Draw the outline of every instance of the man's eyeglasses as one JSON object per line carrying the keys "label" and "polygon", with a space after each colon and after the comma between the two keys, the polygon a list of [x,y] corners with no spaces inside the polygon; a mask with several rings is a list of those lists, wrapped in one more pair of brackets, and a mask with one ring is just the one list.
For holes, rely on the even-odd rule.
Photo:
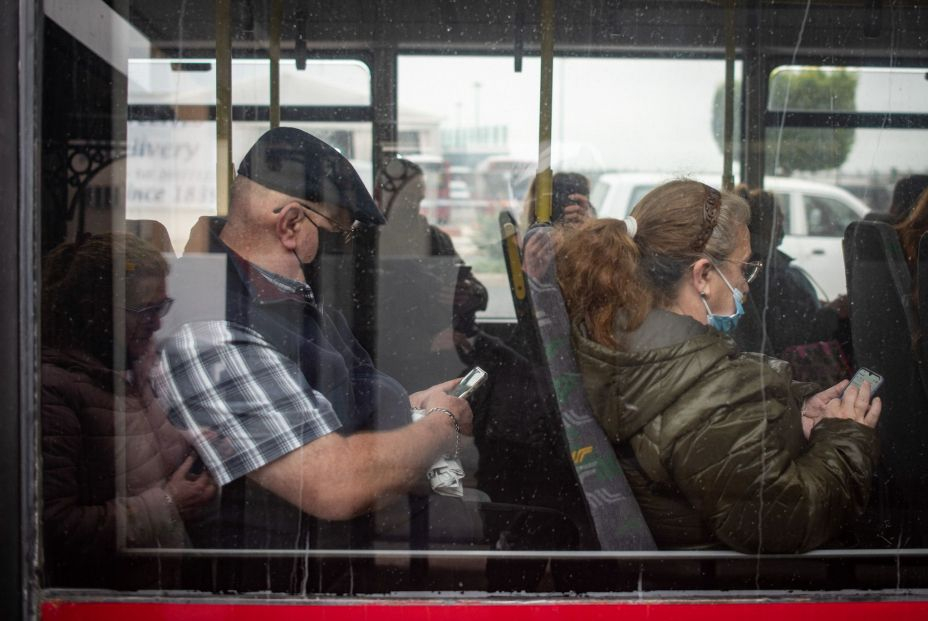
{"label": "man's eyeglasses", "polygon": [[152,316],[156,315],[160,318],[165,317],[171,308],[174,302],[173,298],[167,297],[158,303],[146,306],[124,306],[125,310],[134,314]]}
{"label": "man's eyeglasses", "polygon": [[719,261],[739,264],[745,282],[750,283],[755,280],[763,269],[764,265],[762,261],[753,261],[745,262],[728,259],[717,259],[713,257],[709,257],[712,262]]}
{"label": "man's eyeglasses", "polygon": [[[337,233],[341,234],[345,243],[352,241],[357,235],[361,226],[360,222],[356,221],[352,222],[351,226],[347,229],[334,219],[318,211],[305,203],[294,200],[289,201],[289,202],[274,209],[271,213],[278,214],[290,203],[296,203],[301,207],[321,217],[331,224]],[[316,225],[307,215],[306,217],[310,222]]]}

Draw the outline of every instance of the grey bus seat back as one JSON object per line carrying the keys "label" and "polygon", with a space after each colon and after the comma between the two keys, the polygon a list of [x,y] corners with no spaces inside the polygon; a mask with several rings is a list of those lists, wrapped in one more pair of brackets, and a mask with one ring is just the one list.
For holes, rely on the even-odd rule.
{"label": "grey bus seat back", "polygon": [[552,228],[547,225],[534,225],[526,234],[525,245],[538,236],[544,238],[540,244],[533,244],[533,251],[544,253],[540,256],[526,258],[534,265],[547,265],[547,269],[525,277],[534,320],[551,386],[553,390],[576,475],[582,488],[599,547],[604,550],[656,550],[656,544],[616,456],[614,449],[594,417],[585,392],[581,375],[573,352],[569,318],[555,274]]}

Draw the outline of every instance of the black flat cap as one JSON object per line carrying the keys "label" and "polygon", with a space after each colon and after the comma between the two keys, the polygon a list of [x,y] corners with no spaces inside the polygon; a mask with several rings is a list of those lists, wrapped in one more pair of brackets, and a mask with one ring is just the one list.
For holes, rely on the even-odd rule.
{"label": "black flat cap", "polygon": [[354,168],[344,156],[331,146],[304,131],[294,128],[274,128],[263,134],[247,153],[239,166],[238,173],[263,186],[290,196],[314,202],[327,203],[349,210],[355,220],[368,224],[384,224],[384,219]]}

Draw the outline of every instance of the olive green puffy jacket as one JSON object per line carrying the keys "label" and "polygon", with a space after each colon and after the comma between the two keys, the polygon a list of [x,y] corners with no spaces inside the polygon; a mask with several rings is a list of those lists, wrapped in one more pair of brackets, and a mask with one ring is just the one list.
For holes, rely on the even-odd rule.
{"label": "olive green puffy jacket", "polygon": [[801,403],[818,389],[812,385],[792,382],[788,363],[756,354],[736,354],[733,340],[686,317],[655,309],[637,331],[617,335],[624,351],[604,347],[586,338],[582,325],[574,327],[574,345],[594,414],[613,443],[654,537],[661,548],[729,547],[744,552],[802,552],[821,546],[838,535],[866,505],[878,446],[875,431],[850,420],[826,419],[819,422],[806,442],[801,427]]}

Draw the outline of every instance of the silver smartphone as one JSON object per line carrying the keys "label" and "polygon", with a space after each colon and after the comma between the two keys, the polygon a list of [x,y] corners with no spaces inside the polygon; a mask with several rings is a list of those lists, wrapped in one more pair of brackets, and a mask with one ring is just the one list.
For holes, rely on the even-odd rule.
{"label": "silver smartphone", "polygon": [[871,398],[875,395],[878,389],[883,384],[883,378],[878,374],[866,368],[861,367],[856,372],[851,380],[851,384],[860,389],[864,381],[866,381],[870,383]]}
{"label": "silver smartphone", "polygon": [[457,386],[448,393],[452,396],[466,398],[470,395],[487,380],[488,375],[484,370],[479,367],[473,367],[462,379]]}

